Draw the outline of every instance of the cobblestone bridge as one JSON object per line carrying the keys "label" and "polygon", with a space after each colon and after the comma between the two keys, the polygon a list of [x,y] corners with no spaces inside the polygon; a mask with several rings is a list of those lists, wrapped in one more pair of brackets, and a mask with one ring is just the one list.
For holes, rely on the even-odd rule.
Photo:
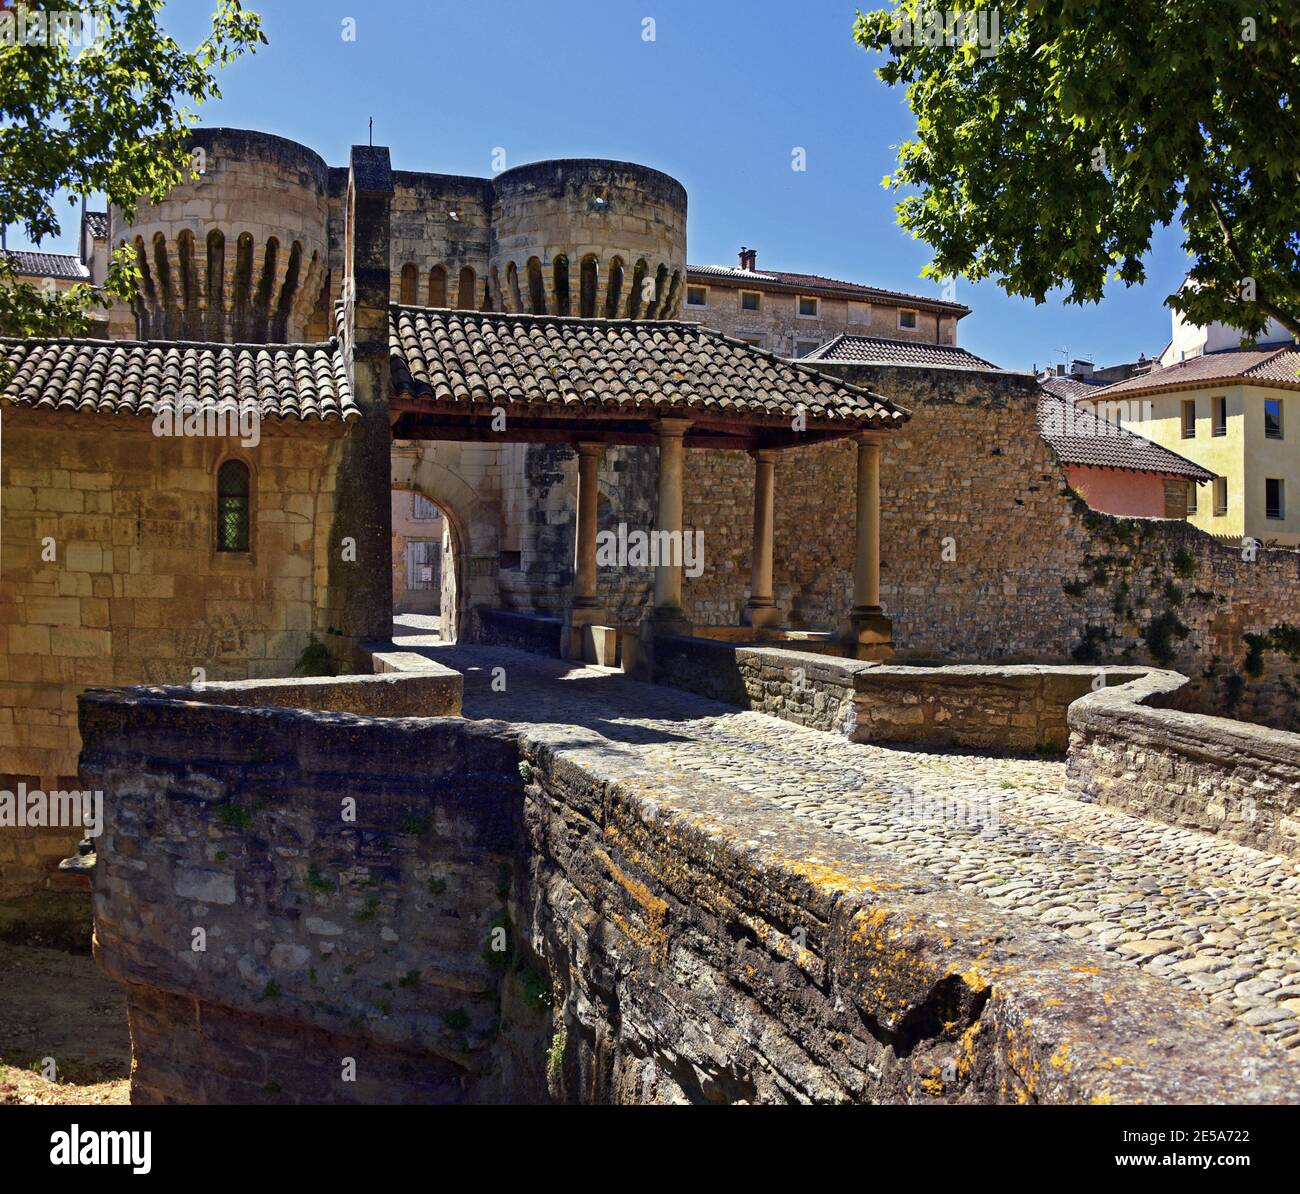
{"label": "cobblestone bridge", "polygon": [[561,727],[605,739],[611,750],[630,752],[661,770],[666,783],[682,772],[768,800],[791,815],[879,848],[1001,911],[1120,958],[1208,1000],[1213,1010],[1237,1019],[1289,1049],[1300,1047],[1300,868],[1295,863],[1192,832],[1078,802],[1064,794],[1065,767],[1062,761],[863,745],[669,688],[638,683],[610,670],[576,665],[501,647],[449,645],[409,631],[394,641],[465,674],[464,716]]}

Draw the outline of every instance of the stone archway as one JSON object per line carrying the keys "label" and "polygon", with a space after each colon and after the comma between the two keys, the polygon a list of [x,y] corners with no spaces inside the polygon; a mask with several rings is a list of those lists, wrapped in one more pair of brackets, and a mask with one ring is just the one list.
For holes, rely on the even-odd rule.
{"label": "stone archway", "polygon": [[[492,481],[481,468],[471,469],[464,448],[472,446],[453,443],[394,441],[391,457],[391,489],[413,490],[435,504],[445,516],[450,537],[453,572],[448,578],[449,603],[442,610],[442,637],[448,641],[472,641],[478,636],[475,609],[500,605],[498,582],[499,552],[499,502]],[[476,489],[463,474],[477,472],[477,480],[490,483]]]}

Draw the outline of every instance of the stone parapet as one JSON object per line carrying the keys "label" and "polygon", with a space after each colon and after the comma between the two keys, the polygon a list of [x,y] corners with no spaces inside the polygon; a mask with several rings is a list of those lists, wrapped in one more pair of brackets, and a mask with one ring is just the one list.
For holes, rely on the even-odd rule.
{"label": "stone parapet", "polygon": [[1168,707],[1180,702],[1188,680],[1172,672],[1153,672],[1138,680],[1085,696],[1070,707],[1068,719],[1071,732],[1068,765],[1071,787],[1080,800],[1122,808],[1136,815],[1210,833],[1244,845],[1293,858],[1300,858],[1300,735]]}

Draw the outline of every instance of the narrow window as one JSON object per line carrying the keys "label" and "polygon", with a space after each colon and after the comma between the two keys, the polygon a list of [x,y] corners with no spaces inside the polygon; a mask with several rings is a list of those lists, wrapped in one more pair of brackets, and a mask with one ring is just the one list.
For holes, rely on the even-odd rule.
{"label": "narrow window", "polygon": [[1216,397],[1212,399],[1213,415],[1212,435],[1216,437],[1225,436],[1227,431],[1227,410],[1226,397]]}
{"label": "narrow window", "polygon": [[624,267],[622,258],[615,256],[610,263],[606,299],[604,313],[606,318],[618,318],[624,278]]}
{"label": "narrow window", "polygon": [[592,255],[587,255],[582,259],[580,271],[580,316],[587,318],[594,317],[596,313],[598,282],[598,266],[597,259]]}
{"label": "narrow window", "polygon": [[918,313],[914,310],[900,310],[898,316],[898,325],[900,329],[916,329],[917,325]]}
{"label": "narrow window", "polygon": [[1196,482],[1188,482],[1187,511],[1189,515],[1196,514],[1198,510],[1198,486]]}
{"label": "narrow window", "polygon": [[1283,440],[1282,400],[1278,399],[1265,399],[1264,414],[1265,438]]}
{"label": "narrow window", "polygon": [[527,280],[531,313],[537,315],[543,315],[547,313],[545,290],[541,265],[539,258],[533,257],[527,261]]}
{"label": "narrow window", "polygon": [[1216,477],[1213,482],[1214,488],[1214,508],[1213,512],[1215,516],[1225,516],[1228,509],[1228,490],[1226,477]]}
{"label": "narrow window", "polygon": [[248,467],[241,460],[231,459],[222,464],[218,473],[217,528],[217,550],[224,552],[247,552],[249,548],[250,500],[250,480]]}
{"label": "narrow window", "polygon": [[458,308],[469,310],[475,309],[475,292],[476,274],[472,267],[467,266],[462,268],[459,275],[457,304]]}
{"label": "narrow window", "polygon": [[795,345],[795,357],[802,357],[814,351],[820,346],[820,342],[815,340],[796,340]]}
{"label": "narrow window", "polygon": [[569,261],[566,255],[560,254],[553,260],[553,284],[556,314],[562,316],[568,316],[570,312],[570,298]]}
{"label": "narrow window", "polygon": [[741,291],[741,309],[745,311],[758,311],[760,308],[760,296],[759,292],[747,291]]}
{"label": "narrow window", "polygon": [[691,306],[707,306],[707,288],[703,286],[687,286],[687,294],[686,305]]}
{"label": "narrow window", "polygon": [[401,269],[399,300],[402,304],[413,305],[417,302],[417,281],[418,271],[414,263],[407,263]]}
{"label": "narrow window", "polygon": [[433,520],[439,518],[439,511],[436,505],[420,493],[412,493],[412,519],[420,521]]}
{"label": "narrow window", "polygon": [[1194,400],[1184,400],[1181,404],[1181,438],[1186,439],[1196,438],[1196,412]]}
{"label": "narrow window", "polygon": [[1282,479],[1272,478],[1266,478],[1265,483],[1266,495],[1266,518],[1273,520],[1281,520],[1285,518],[1284,501],[1284,483]]}
{"label": "narrow window", "polygon": [[428,282],[428,307],[443,308],[447,306],[447,271],[443,265],[436,265],[430,270]]}
{"label": "narrow window", "polygon": [[797,313],[799,317],[814,318],[818,316],[818,300],[814,297],[800,296],[797,301]]}

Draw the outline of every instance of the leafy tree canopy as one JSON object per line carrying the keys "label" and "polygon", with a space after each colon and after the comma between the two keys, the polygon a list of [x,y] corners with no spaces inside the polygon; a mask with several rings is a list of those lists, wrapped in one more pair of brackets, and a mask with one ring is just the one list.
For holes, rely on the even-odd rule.
{"label": "leafy tree canopy", "polygon": [[1180,220],[1191,265],[1188,284],[1165,301],[1195,324],[1223,321],[1250,336],[1262,332],[1271,316],[1300,336],[1300,235],[1297,228],[1300,134],[1295,103],[1300,90],[1300,5],[1293,0],[940,0],[960,15],[945,26],[944,12],[915,0],[902,0],[891,10],[858,14],[853,35],[862,47],[889,55],[877,74],[889,86],[902,85],[917,123],[915,137],[899,147],[897,168],[884,185],[911,190],[898,205],[899,223],[935,250],[926,276],[994,277],[1007,293],[1040,301],[1058,286],[1074,304],[1099,301],[1108,277],[1140,284],[1154,228]]}
{"label": "leafy tree canopy", "polygon": [[[258,15],[244,11],[239,0],[217,0],[209,35],[193,52],[184,50],[159,27],[164,0],[32,0],[20,11],[0,12],[0,223],[20,226],[35,245],[61,233],[57,197],[101,192],[132,219],[138,202],[159,203],[177,183],[192,176],[185,136],[195,117],[189,107],[220,95],[214,71],[265,42]],[[69,335],[85,331],[89,310],[132,295],[136,272],[128,249],[115,252],[101,293],[86,285],[58,294],[16,279],[11,261],[0,253],[0,329],[8,334]],[[53,14],[82,13],[75,27]]]}

